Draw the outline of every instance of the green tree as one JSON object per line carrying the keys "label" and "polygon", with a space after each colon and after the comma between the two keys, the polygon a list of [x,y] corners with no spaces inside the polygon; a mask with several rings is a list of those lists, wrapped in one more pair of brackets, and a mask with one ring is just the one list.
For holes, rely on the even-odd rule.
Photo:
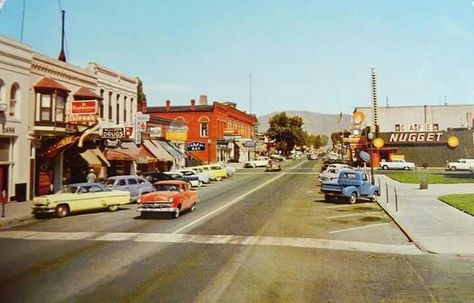
{"label": "green tree", "polygon": [[305,145],[310,146],[311,146],[315,149],[319,149],[320,147],[325,146],[328,142],[328,137],[324,135],[315,135],[307,133],[305,133]]}
{"label": "green tree", "polygon": [[302,118],[298,116],[287,116],[285,111],[277,114],[270,118],[269,122],[270,126],[266,133],[268,137],[276,142],[276,148],[281,151],[284,155],[288,155],[291,150],[297,145],[305,145],[305,132],[302,128],[304,123]]}
{"label": "green tree", "polygon": [[142,81],[138,78],[137,79],[138,83],[137,88],[137,100],[138,98],[137,106],[138,111],[141,111],[143,105],[146,105],[146,96],[143,90],[143,85]]}

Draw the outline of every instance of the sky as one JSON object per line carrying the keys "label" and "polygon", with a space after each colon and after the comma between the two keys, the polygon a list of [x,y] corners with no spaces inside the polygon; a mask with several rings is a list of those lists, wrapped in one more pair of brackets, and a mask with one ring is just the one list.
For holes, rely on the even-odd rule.
{"label": "sky", "polygon": [[142,81],[149,106],[163,106],[168,98],[172,105],[186,105],[201,95],[208,95],[209,101],[236,102],[239,109],[259,116],[282,111],[309,111],[329,114],[352,113],[355,107],[371,106],[370,72],[373,65],[377,75],[378,106],[432,105],[447,104],[474,104],[474,2],[470,0],[323,0],[165,0],[99,0],[89,1],[67,0],[0,0],[0,34],[29,45],[37,52],[56,58],[60,52],[61,30],[61,9],[66,10],[66,55],[69,63],[84,67],[90,62],[95,62],[132,77],[139,77]]}

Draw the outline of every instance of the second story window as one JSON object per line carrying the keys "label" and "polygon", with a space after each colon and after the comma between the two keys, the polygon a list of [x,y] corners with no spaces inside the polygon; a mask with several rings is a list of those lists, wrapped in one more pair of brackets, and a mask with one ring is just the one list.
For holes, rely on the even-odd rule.
{"label": "second story window", "polygon": [[112,113],[113,109],[112,104],[112,92],[109,92],[108,97],[108,120],[112,120]]}
{"label": "second story window", "polygon": [[51,121],[52,119],[52,95],[47,93],[41,93],[40,95],[39,93],[40,103],[40,121]]}
{"label": "second story window", "polygon": [[14,117],[16,113],[16,107],[19,95],[19,88],[17,84],[13,84],[15,85],[12,85],[10,95],[9,114],[10,117]]}
{"label": "second story window", "polygon": [[64,122],[65,120],[65,100],[64,96],[60,95],[57,95],[56,98],[55,118],[55,121],[60,122]]}
{"label": "second story window", "polygon": [[200,137],[208,137],[209,135],[209,121],[206,119],[202,119],[199,121],[200,129]]}

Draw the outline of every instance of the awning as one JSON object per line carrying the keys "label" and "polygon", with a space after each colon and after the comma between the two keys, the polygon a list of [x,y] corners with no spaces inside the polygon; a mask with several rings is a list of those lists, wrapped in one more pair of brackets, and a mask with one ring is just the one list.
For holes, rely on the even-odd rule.
{"label": "awning", "polygon": [[90,166],[102,166],[102,164],[101,162],[95,153],[92,149],[87,149],[87,150],[79,154]]}
{"label": "awning", "polygon": [[144,164],[157,162],[157,160],[151,153],[147,151],[145,147],[141,146],[138,149],[139,152],[137,157],[136,162],[140,164]]}
{"label": "awning", "polygon": [[160,161],[173,161],[173,158],[157,141],[153,140],[143,140],[143,144],[148,151],[149,151]]}
{"label": "awning", "polygon": [[105,156],[107,160],[118,161],[133,161],[138,158],[139,151],[136,145],[132,142],[122,142],[120,148],[110,149],[105,151]]}
{"label": "awning", "polygon": [[185,155],[179,150],[171,144],[166,141],[158,141],[159,144],[174,158],[182,159],[185,158]]}
{"label": "awning", "polygon": [[111,165],[110,163],[105,156],[101,151],[99,148],[97,148],[92,150],[97,157],[105,163],[107,167],[110,167]]}
{"label": "awning", "polygon": [[75,100],[82,100],[87,99],[98,100],[102,99],[102,98],[90,89],[85,87],[80,87],[73,95]]}
{"label": "awning", "polygon": [[44,77],[38,81],[34,86],[34,88],[49,89],[54,89],[68,92],[71,91],[58,82],[48,77]]}
{"label": "awning", "polygon": [[239,148],[240,150],[245,151],[246,149],[246,148],[241,142],[237,141],[235,141],[235,143]]}

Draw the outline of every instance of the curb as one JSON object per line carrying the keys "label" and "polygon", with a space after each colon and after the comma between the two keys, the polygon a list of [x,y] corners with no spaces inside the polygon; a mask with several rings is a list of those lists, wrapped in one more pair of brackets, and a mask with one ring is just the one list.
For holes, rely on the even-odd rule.
{"label": "curb", "polygon": [[26,215],[24,215],[11,218],[1,218],[0,221],[0,229],[3,229],[16,226],[23,225],[28,223],[31,222],[34,217],[30,214]]}

